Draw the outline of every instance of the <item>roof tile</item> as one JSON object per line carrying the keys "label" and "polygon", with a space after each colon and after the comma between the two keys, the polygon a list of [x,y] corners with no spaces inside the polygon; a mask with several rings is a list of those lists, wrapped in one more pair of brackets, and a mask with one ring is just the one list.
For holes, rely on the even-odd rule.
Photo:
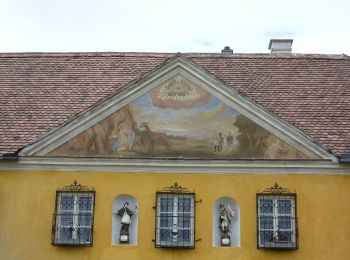
{"label": "roof tile", "polygon": [[[69,119],[90,108],[100,101],[124,88],[131,82],[139,78],[176,55],[169,53],[57,53],[48,54],[17,53],[13,54],[0,54],[0,154],[15,152]],[[190,53],[183,55],[230,87],[235,89],[253,101],[304,132],[313,139],[319,142],[326,148],[338,155],[350,152],[350,58],[345,55],[287,55],[279,56],[267,54],[235,54],[231,55]]]}

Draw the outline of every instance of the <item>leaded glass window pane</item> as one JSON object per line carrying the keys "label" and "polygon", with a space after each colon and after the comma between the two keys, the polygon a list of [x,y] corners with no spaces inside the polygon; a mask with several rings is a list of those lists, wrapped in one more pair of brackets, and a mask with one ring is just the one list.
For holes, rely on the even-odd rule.
{"label": "leaded glass window pane", "polygon": [[259,205],[260,213],[264,214],[269,213],[273,214],[273,199],[264,198],[259,200]]}
{"label": "leaded glass window pane", "polygon": [[291,214],[292,205],[290,204],[292,204],[292,200],[291,199],[287,199],[283,198],[284,199],[278,199],[277,201],[277,205],[278,213],[281,214]]}
{"label": "leaded glass window pane", "polygon": [[292,228],[292,220],[291,216],[279,216],[278,219],[278,224],[279,230],[291,230]]}
{"label": "leaded glass window pane", "polygon": [[272,230],[273,228],[273,216],[262,216],[259,219],[259,223],[261,231],[262,230]]}
{"label": "leaded glass window pane", "polygon": [[59,199],[59,204],[61,211],[73,211],[74,209],[74,196],[72,196],[68,194],[62,194]]}

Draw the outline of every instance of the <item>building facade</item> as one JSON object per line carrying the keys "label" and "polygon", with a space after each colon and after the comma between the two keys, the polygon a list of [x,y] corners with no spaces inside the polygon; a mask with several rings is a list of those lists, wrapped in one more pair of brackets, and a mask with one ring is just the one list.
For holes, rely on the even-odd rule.
{"label": "building facade", "polygon": [[288,53],[256,54],[235,54],[225,51],[220,54],[154,54],[150,53],[50,54],[0,54],[2,105],[0,180],[0,259],[227,259],[346,259],[350,253],[350,163],[350,113],[350,58],[345,55],[302,55]]}

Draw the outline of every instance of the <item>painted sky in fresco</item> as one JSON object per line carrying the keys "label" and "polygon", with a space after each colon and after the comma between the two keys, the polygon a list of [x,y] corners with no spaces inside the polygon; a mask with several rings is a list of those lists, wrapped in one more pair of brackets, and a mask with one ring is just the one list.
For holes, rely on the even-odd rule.
{"label": "painted sky in fresco", "polygon": [[154,130],[172,135],[190,137],[200,139],[209,138],[221,131],[238,131],[233,125],[235,118],[239,113],[234,109],[225,104],[220,100],[215,97],[211,97],[207,103],[199,107],[179,109],[169,108],[160,108],[153,105],[151,98],[149,94],[145,94],[131,103],[131,110],[134,116],[134,120],[139,124],[145,121],[151,122],[153,129]]}

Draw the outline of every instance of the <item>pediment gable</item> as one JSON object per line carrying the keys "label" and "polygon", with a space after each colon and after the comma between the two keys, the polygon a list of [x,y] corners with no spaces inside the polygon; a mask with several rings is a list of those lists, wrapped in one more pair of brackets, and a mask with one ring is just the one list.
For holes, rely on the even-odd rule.
{"label": "pediment gable", "polygon": [[21,155],[67,157],[96,157],[129,158],[239,159],[331,159],[331,155],[321,147],[314,143],[296,129],[275,117],[263,109],[257,106],[204,71],[180,56],[142,78],[120,93],[103,102],[71,122],[49,135],[23,150]]}

